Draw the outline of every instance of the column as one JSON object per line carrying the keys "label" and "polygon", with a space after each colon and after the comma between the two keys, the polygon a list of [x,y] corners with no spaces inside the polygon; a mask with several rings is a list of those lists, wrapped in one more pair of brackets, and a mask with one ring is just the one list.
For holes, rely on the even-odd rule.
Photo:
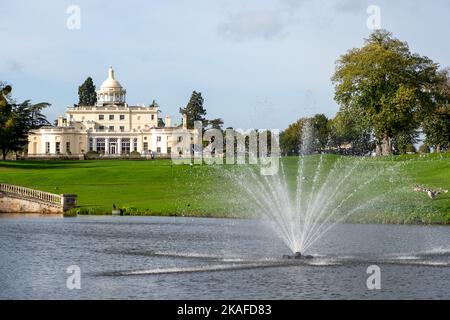
{"label": "column", "polygon": [[93,144],[93,151],[97,152],[97,138],[92,138]]}
{"label": "column", "polygon": [[105,138],[105,154],[109,154],[109,138]]}
{"label": "column", "polygon": [[120,156],[122,153],[122,138],[118,138],[117,141],[117,152]]}

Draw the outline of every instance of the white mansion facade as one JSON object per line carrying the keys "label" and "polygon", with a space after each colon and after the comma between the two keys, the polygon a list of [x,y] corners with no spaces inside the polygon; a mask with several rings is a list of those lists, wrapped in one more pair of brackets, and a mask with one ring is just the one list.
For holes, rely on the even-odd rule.
{"label": "white mansion facade", "polygon": [[126,91],[115,78],[113,69],[109,67],[108,76],[97,92],[97,103],[93,106],[76,106],[67,108],[65,117],[58,117],[56,126],[46,126],[34,131],[29,137],[28,152],[28,157],[52,157],[64,155],[69,156],[81,156],[90,151],[95,151],[105,157],[117,157],[128,154],[134,151],[143,155],[170,156],[171,152],[183,155],[189,153],[189,148],[177,147],[178,143],[182,140],[182,136],[177,136],[178,131],[190,132],[187,128],[187,119],[184,115],[180,126],[172,125],[170,116],[166,116],[163,125],[158,122],[159,112],[157,104],[137,106],[131,106],[126,103]]}

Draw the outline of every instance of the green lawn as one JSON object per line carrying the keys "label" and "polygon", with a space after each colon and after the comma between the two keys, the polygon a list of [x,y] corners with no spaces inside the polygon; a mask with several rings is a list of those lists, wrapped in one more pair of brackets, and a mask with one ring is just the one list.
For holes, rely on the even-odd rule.
{"label": "green lawn", "polygon": [[[4,182],[38,189],[54,193],[74,193],[78,195],[79,213],[102,214],[111,212],[112,205],[126,209],[126,213],[134,214],[205,216],[238,216],[248,214],[245,204],[236,200],[240,193],[229,179],[224,178],[224,172],[240,166],[204,166],[172,165],[170,160],[141,161],[123,160],[104,160],[102,161],[30,161],[0,162],[0,182]],[[435,200],[429,200],[425,194],[418,194],[411,191],[413,185],[417,183],[432,187],[450,188],[450,153],[440,155],[415,156],[404,156],[367,159],[355,175],[346,185],[376,175],[377,181],[369,186],[371,191],[365,193],[393,190],[391,199],[388,197],[382,207],[374,207],[369,210],[371,214],[356,215],[349,220],[356,222],[421,223],[450,223],[450,194],[442,194]],[[295,181],[297,158],[282,158],[285,170],[290,181]],[[325,156],[322,166],[324,174],[332,167],[338,157],[334,156]],[[312,156],[305,170],[311,175],[319,160],[319,156]],[[349,165],[360,158],[346,157],[341,161]]]}

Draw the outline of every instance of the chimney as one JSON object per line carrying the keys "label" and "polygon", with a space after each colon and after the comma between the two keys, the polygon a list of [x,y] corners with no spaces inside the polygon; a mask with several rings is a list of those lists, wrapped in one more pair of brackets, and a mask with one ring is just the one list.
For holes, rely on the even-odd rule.
{"label": "chimney", "polygon": [[57,119],[57,126],[60,127],[66,126],[67,123],[65,118],[63,116],[59,116]]}
{"label": "chimney", "polygon": [[168,115],[166,115],[165,118],[165,127],[171,127],[171,117]]}
{"label": "chimney", "polygon": [[185,114],[183,114],[182,122],[183,124],[183,129],[187,129],[187,115]]}

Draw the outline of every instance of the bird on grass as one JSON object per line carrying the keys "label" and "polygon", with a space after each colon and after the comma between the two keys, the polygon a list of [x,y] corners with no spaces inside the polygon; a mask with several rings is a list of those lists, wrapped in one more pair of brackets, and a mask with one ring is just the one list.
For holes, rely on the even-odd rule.
{"label": "bird on grass", "polygon": [[430,199],[434,199],[440,194],[444,193],[448,193],[448,190],[440,188],[438,189],[432,189],[425,187],[417,185],[416,185],[413,190],[413,191],[418,192],[424,192],[427,194]]}

